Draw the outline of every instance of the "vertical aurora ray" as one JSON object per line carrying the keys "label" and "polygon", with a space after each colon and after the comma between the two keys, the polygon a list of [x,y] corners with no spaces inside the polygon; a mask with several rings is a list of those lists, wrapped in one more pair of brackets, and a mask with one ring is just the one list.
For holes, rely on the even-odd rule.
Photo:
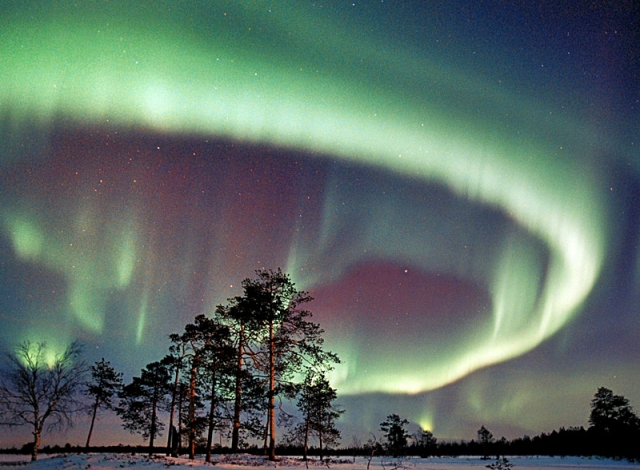
{"label": "vertical aurora ray", "polygon": [[138,321],[136,329],[136,344],[141,344],[144,335],[145,323],[147,319],[148,311],[148,296],[144,294],[138,315]]}
{"label": "vertical aurora ray", "polygon": [[[546,96],[524,92],[515,76],[509,85],[496,85],[490,66],[480,72],[431,45],[409,45],[389,28],[374,32],[383,22],[335,8],[316,11],[297,2],[188,4],[177,8],[171,1],[139,6],[117,1],[102,6],[65,3],[53,7],[10,1],[0,11],[5,26],[0,31],[0,164],[1,232],[12,252],[11,264],[50,272],[65,288],[57,290],[54,316],[65,318],[59,337],[106,335],[116,323],[123,345],[143,347],[181,321],[210,310],[236,292],[239,281],[257,268],[283,266],[301,288],[317,293],[330,342],[345,360],[333,379],[343,396],[374,392],[414,394],[442,388],[488,366],[517,358],[546,342],[578,316],[599,280],[611,243],[608,187],[599,182],[608,174],[599,156],[620,149],[616,136],[604,137],[590,105],[581,103],[580,91],[567,85]],[[434,286],[451,294],[436,308],[430,304],[441,292],[419,293],[420,306],[396,311],[402,300],[380,302],[386,310],[363,296],[343,308],[337,298],[323,305],[321,297],[339,290],[348,300],[353,286],[372,297],[376,294],[349,276],[361,272],[374,285],[377,273],[370,266],[381,266],[383,281],[406,283],[396,294],[411,295],[406,284],[426,291]],[[387,354],[394,345],[366,324],[390,326],[400,313],[423,314],[413,331],[403,331],[412,342],[412,354],[401,358]],[[416,420],[433,427],[440,416],[426,408]]]}

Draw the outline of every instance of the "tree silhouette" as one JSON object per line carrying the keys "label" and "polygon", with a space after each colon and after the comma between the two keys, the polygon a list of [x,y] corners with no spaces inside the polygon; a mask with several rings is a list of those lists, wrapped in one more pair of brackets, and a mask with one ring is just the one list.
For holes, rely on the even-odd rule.
{"label": "tree silhouette", "polygon": [[[208,425],[209,429],[208,439],[210,445],[214,423],[214,408],[218,405],[217,386],[221,383],[220,374],[228,372],[232,352],[229,342],[229,330],[216,319],[210,319],[202,315],[197,315],[193,323],[186,324],[184,333],[180,335],[172,334],[170,337],[173,344],[172,351],[180,351],[179,357],[182,364],[179,368],[185,368],[188,373],[188,410],[184,422],[186,428],[188,443],[189,459],[195,459],[196,441],[203,429]],[[204,406],[204,395],[208,395],[210,406],[208,417],[201,416],[200,411]],[[210,460],[210,449],[207,454]]]}
{"label": "tree silhouette", "polygon": [[0,423],[9,426],[28,425],[32,427],[33,440],[31,460],[36,461],[43,431],[46,422],[48,429],[72,427],[74,414],[82,408],[77,396],[85,379],[87,368],[86,364],[80,360],[82,349],[78,342],[73,342],[60,354],[48,361],[47,349],[44,342],[33,343],[26,341],[17,346],[14,354],[7,354],[9,367],[1,371],[0,384]]}
{"label": "tree silhouette", "polygon": [[592,427],[599,431],[610,433],[622,432],[626,430],[637,428],[640,422],[629,403],[629,400],[620,395],[614,395],[612,391],[604,387],[599,387],[591,402],[591,411],[589,421]]}
{"label": "tree silhouette", "polygon": [[415,435],[415,439],[416,445],[419,448],[421,457],[428,457],[432,455],[435,450],[437,442],[437,438],[433,434],[432,432],[426,429],[422,429]]}
{"label": "tree silhouette", "polygon": [[230,332],[228,327],[222,324],[216,319],[211,319],[204,328],[208,338],[201,358],[202,364],[201,379],[204,398],[208,401],[209,409],[207,416],[207,430],[206,461],[211,463],[211,457],[213,441],[213,431],[224,426],[223,421],[224,419],[219,411],[224,403],[229,398],[235,371],[234,367],[235,351],[231,342]]}
{"label": "tree silhouette", "polygon": [[114,410],[115,406],[112,402],[113,397],[122,386],[122,373],[116,372],[109,362],[102,358],[102,360],[91,367],[91,381],[85,383],[85,395],[93,397],[93,401],[89,411],[91,415],[91,421],[85,447],[89,448],[95,421],[99,409]]}
{"label": "tree silhouette", "polygon": [[635,458],[640,457],[637,444],[640,438],[640,420],[631,407],[628,399],[620,395],[614,395],[612,391],[603,387],[599,387],[591,402],[591,410],[589,418],[590,427],[588,431],[593,443],[590,450],[604,456]]}
{"label": "tree silhouette", "polygon": [[[172,455],[177,456],[180,448],[181,432],[181,427],[180,420],[178,420],[178,427],[175,426],[175,418],[176,410],[179,406],[182,400],[182,387],[180,382],[183,365],[183,361],[186,355],[185,349],[186,345],[179,342],[175,342],[169,347],[170,352],[160,361],[167,369],[169,375],[173,377],[170,392],[171,395],[169,407],[169,429],[167,439],[167,443],[166,456]],[[174,335],[170,335],[170,339],[174,340]]]}
{"label": "tree silhouette", "polygon": [[270,460],[276,460],[275,448],[276,438],[276,397],[281,396],[292,398],[295,394],[295,388],[291,386],[296,374],[302,372],[307,367],[318,371],[331,369],[333,363],[339,363],[338,357],[334,354],[323,350],[322,329],[316,324],[309,321],[312,313],[299,307],[313,299],[305,292],[298,291],[288,275],[278,271],[266,270],[256,271],[257,278],[243,280],[244,299],[246,308],[253,313],[254,327],[261,340],[256,350],[252,352],[253,365],[266,376],[267,416],[265,431],[265,446]]}
{"label": "tree silhouette", "polygon": [[159,410],[167,406],[167,395],[171,392],[170,375],[167,365],[160,362],[154,362],[147,365],[141,372],[140,377],[134,377],[131,383],[125,386],[119,393],[120,403],[116,410],[123,422],[123,426],[132,433],[141,433],[144,439],[149,439],[149,456],[153,451],[155,437],[160,435],[164,425],[158,415]]}
{"label": "tree silhouette", "polygon": [[380,428],[385,434],[387,452],[391,454],[394,457],[398,457],[404,453],[407,445],[407,440],[409,436],[404,427],[405,425],[409,423],[407,419],[402,419],[396,414],[392,414],[387,416],[386,420],[380,424]]}
{"label": "tree silhouette", "polygon": [[332,402],[338,397],[335,389],[331,387],[329,382],[324,375],[318,375],[311,372],[306,375],[304,383],[300,385],[300,392],[298,396],[297,407],[302,416],[302,422],[294,426],[290,432],[291,440],[301,441],[303,448],[303,460],[307,460],[308,443],[311,435],[315,435],[319,443],[320,459],[323,460],[323,448],[337,444],[340,438],[340,432],[336,427],[336,421],[345,410],[336,407]]}
{"label": "tree silhouette", "polygon": [[483,451],[483,459],[488,459],[489,446],[494,440],[493,435],[483,424],[477,433],[478,441],[481,443]]}
{"label": "tree silhouette", "polygon": [[[260,341],[258,334],[260,326],[258,320],[254,315],[253,306],[253,299],[247,295],[247,289],[244,289],[245,295],[229,299],[227,305],[217,305],[216,314],[229,329],[230,337],[234,350],[234,357],[235,363],[232,374],[234,379],[232,423],[231,424],[231,453],[237,453],[240,446],[241,432],[248,430],[255,436],[258,432],[259,413],[264,410],[264,404],[261,399],[261,386],[255,375],[256,369],[253,360],[255,356],[252,346]],[[243,286],[249,281],[245,280]]]}

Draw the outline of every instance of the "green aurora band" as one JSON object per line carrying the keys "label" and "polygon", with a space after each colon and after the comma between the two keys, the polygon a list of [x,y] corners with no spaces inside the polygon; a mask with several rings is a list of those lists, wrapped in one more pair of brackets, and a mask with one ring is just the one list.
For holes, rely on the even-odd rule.
{"label": "green aurora band", "polygon": [[[446,358],[423,364],[418,375],[411,365],[398,366],[397,361],[371,373],[356,372],[359,352],[346,341],[335,346],[345,362],[333,378],[341,394],[379,391],[405,394],[437,389],[479,369],[525,354],[556,333],[575,316],[597,281],[607,246],[604,198],[595,184],[596,171],[578,163],[598,151],[604,140],[589,124],[532,99],[530,102],[455,69],[447,69],[437,58],[427,58],[396,40],[382,46],[365,33],[357,39],[339,16],[327,14],[319,21],[307,17],[297,2],[278,2],[277,11],[287,10],[287,21],[264,2],[216,2],[214,7],[174,8],[171,15],[164,14],[171,3],[160,3],[162,8],[141,2],[89,3],[71,7],[69,2],[19,5],[3,9],[0,30],[0,165],[7,165],[24,156],[24,141],[33,144],[33,155],[46,145],[47,131],[59,119],[97,126],[136,128],[169,133],[221,137],[280,148],[298,149],[446,187],[463,200],[502,212],[514,223],[501,241],[496,259],[481,259],[471,267],[463,258],[430,252],[417,240],[388,244],[384,236],[372,232],[368,254],[350,249],[332,268],[304,277],[300,268],[318,262],[330,249],[336,219],[331,217],[331,193],[327,200],[320,239],[312,244],[299,240],[291,246],[287,271],[292,273],[299,287],[307,289],[339,278],[365,256],[413,260],[422,270],[439,271],[478,282],[491,294],[492,313],[463,335],[464,339]],[[63,274],[70,286],[68,304],[76,322],[89,332],[100,333],[104,329],[103,303],[108,289],[126,289],[132,282],[140,246],[135,207],[95,246],[70,247],[65,235],[49,232],[40,215],[48,209],[22,205],[2,209],[0,227],[12,241],[16,256]],[[91,206],[68,209],[73,214],[69,233],[80,233],[94,224]],[[148,318],[148,294],[141,294],[136,306],[137,341],[143,337]],[[532,241],[544,244],[548,258],[545,262],[534,248]],[[36,128],[46,143],[33,142],[25,137]],[[46,336],[53,333],[34,330],[28,333]],[[66,341],[61,332],[49,340]],[[207,24],[198,8],[207,8]]]}

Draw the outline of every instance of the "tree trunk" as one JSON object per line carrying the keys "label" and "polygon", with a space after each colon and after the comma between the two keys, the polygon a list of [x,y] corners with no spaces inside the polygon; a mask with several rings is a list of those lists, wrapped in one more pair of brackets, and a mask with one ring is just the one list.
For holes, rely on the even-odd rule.
{"label": "tree trunk", "polygon": [[211,451],[213,438],[214,424],[214,415],[216,399],[215,389],[216,385],[215,371],[213,374],[211,392],[211,396],[208,427],[207,445],[206,462],[211,463]]}
{"label": "tree trunk", "polygon": [[183,422],[183,398],[184,393],[183,384],[180,384],[179,388],[178,401],[178,455],[182,454],[182,448]]}
{"label": "tree trunk", "polygon": [[274,461],[276,460],[275,447],[276,429],[275,412],[275,352],[274,329],[273,322],[270,322],[269,329],[270,341],[269,364],[269,404],[268,408],[270,429],[269,434],[269,452],[268,456],[269,460]]}
{"label": "tree trunk", "polygon": [[240,332],[238,348],[238,354],[236,372],[236,383],[234,409],[232,428],[232,434],[231,453],[238,453],[239,439],[241,408],[242,384],[242,373],[244,349],[244,324],[240,324]]}
{"label": "tree trunk", "polygon": [[42,427],[37,425],[36,425],[34,429],[33,435],[34,437],[33,446],[31,454],[31,461],[37,461],[39,447],[41,443],[41,439]]}
{"label": "tree trunk", "polygon": [[309,418],[308,415],[305,421],[305,433],[304,437],[303,456],[303,460],[306,462],[308,458],[307,454],[308,452],[308,448],[309,428]]}
{"label": "tree trunk", "polygon": [[197,359],[194,357],[192,364],[190,379],[189,396],[189,414],[188,418],[189,426],[189,434],[188,438],[189,442],[189,459],[194,460],[195,458],[195,448],[196,444],[195,440],[195,405],[196,391],[197,369],[196,363]]}
{"label": "tree trunk", "polygon": [[264,432],[263,452],[265,456],[268,454],[268,443],[270,424],[270,415],[267,411],[267,420],[265,425]]}
{"label": "tree trunk", "polygon": [[174,388],[172,393],[172,397],[170,409],[169,425],[169,429],[167,441],[167,449],[166,454],[168,457],[171,453],[175,453],[173,449],[176,437],[173,432],[174,425],[173,427],[175,409],[176,401],[176,395],[179,390],[180,366],[177,366],[174,384]]}
{"label": "tree trunk", "polygon": [[97,399],[93,407],[92,416],[89,430],[87,438],[85,447],[88,449],[89,448],[95,421],[97,413],[98,405],[98,401]]}
{"label": "tree trunk", "polygon": [[152,406],[152,411],[150,431],[149,442],[149,454],[148,452],[149,457],[152,457],[154,445],[154,441],[156,432],[156,428],[157,406],[157,398],[154,391],[153,401]]}

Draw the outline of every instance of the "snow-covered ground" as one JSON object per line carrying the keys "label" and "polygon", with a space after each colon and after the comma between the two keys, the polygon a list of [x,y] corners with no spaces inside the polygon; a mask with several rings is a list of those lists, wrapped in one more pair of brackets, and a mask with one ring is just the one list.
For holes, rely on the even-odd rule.
{"label": "snow-covered ground", "polygon": [[[257,465],[265,468],[284,467],[288,469],[305,469],[305,464],[299,458],[284,458],[279,462],[274,464],[257,457],[247,456],[214,456],[214,464],[207,464],[200,455],[196,461],[180,458],[169,458],[159,454],[150,459],[143,455],[119,454],[70,454],[64,455],[40,456],[38,462],[28,463],[28,456],[0,455],[0,466],[19,461],[24,462],[24,466],[17,467],[32,470],[67,470],[78,469],[107,470],[125,468],[142,468],[148,470],[157,470],[169,468],[182,469],[197,467],[224,470],[256,470]],[[626,469],[640,470],[640,465],[627,462],[607,459],[567,457],[543,457],[509,457],[509,462],[513,463],[515,469],[541,470],[553,469],[606,470]],[[375,459],[371,462],[370,470],[444,470],[460,470],[483,469],[492,462],[475,457],[459,457],[457,458],[430,458],[426,459],[412,458],[400,461],[389,459],[385,460]],[[328,463],[329,470],[366,470],[367,460],[359,457],[354,464],[348,459]],[[309,468],[327,468],[326,464],[310,461]]]}

